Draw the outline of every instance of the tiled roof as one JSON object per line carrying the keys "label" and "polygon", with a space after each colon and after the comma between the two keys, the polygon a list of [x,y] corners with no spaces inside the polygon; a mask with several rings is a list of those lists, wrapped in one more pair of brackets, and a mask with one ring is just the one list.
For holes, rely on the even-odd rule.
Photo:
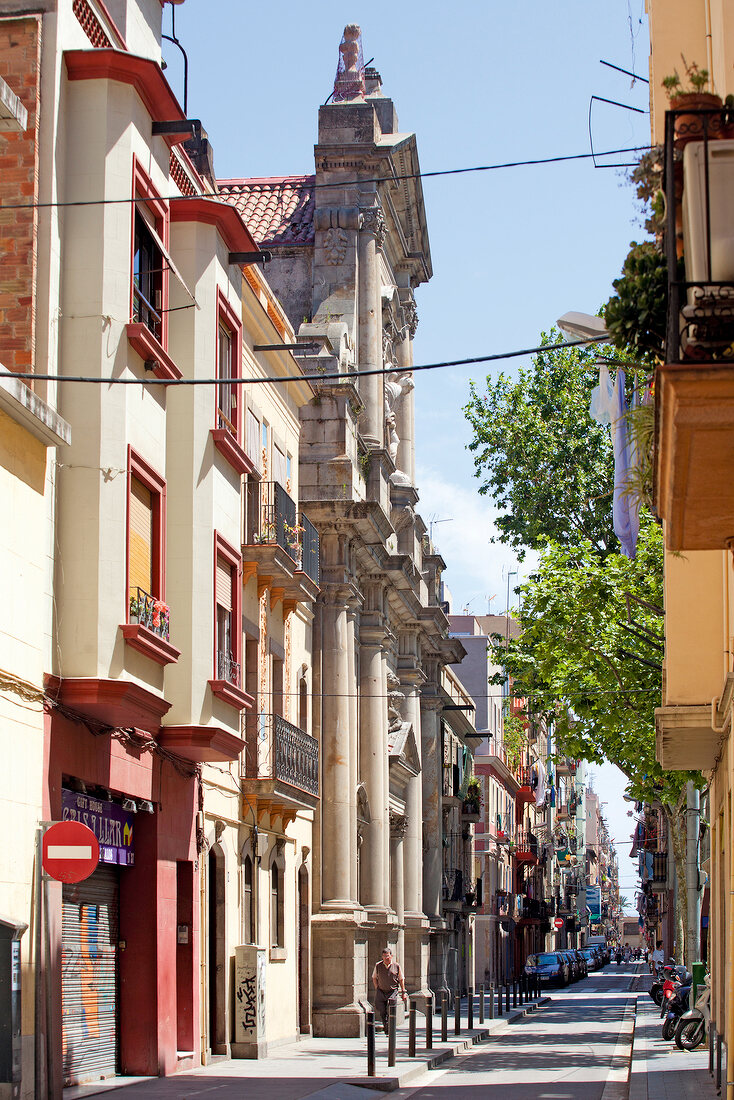
{"label": "tiled roof", "polygon": [[299,176],[218,180],[219,196],[236,207],[242,216],[251,234],[261,247],[283,245],[313,245],[314,237],[313,217],[314,211],[315,175]]}

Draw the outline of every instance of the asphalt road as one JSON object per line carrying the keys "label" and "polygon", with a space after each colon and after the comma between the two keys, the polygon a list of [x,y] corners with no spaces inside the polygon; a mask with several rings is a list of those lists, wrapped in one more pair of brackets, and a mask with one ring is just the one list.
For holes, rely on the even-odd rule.
{"label": "asphalt road", "polygon": [[432,1071],[430,1084],[400,1090],[390,1095],[401,1100],[521,1100],[617,1100],[627,1094],[623,1084],[629,1056],[635,995],[628,992],[631,978],[638,967],[611,964],[565,990],[551,990],[552,1003],[511,1026],[505,1033],[452,1062],[446,1071]]}

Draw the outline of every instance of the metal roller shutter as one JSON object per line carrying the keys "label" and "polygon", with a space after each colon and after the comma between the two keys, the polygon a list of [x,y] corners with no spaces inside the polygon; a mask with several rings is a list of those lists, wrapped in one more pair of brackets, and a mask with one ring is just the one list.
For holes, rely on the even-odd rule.
{"label": "metal roller shutter", "polygon": [[117,958],[119,934],[119,882],[117,868],[100,867],[85,881],[63,887],[62,916],[62,1021],[64,1086],[114,1077],[117,1072],[118,1027],[117,1022]]}
{"label": "metal roller shutter", "polygon": [[153,592],[152,575],[153,513],[152,492],[136,478],[132,476],[130,484],[129,515],[129,585],[132,595],[138,587],[150,595],[157,595]]}

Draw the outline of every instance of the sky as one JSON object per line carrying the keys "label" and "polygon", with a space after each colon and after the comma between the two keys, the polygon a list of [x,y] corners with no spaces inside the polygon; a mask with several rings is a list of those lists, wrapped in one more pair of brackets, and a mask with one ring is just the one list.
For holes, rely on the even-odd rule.
{"label": "sky", "polygon": [[[296,174],[312,171],[318,107],[331,94],[344,23],[360,23],[365,57],[382,73],[383,93],[394,99],[401,131],[415,131],[423,172],[590,153],[604,151],[644,145],[649,141],[648,86],[599,62],[604,61],[647,78],[649,43],[643,0],[455,0],[451,6],[437,0],[372,0],[366,4],[322,0],[306,7],[292,3],[251,4],[238,0],[189,0],[175,9],[175,31],[188,56],[188,117],[201,119],[213,147],[216,173],[220,178]],[[434,276],[416,291],[419,322],[414,344],[414,362],[424,364],[534,347],[562,313],[572,310],[594,313],[609,296],[631,242],[644,236],[632,189],[620,168],[598,167],[589,159],[425,179],[423,185]],[[481,389],[490,367],[447,368],[416,375],[416,465],[421,514],[448,566],[445,575],[456,612],[504,612],[513,585],[533,568],[531,556],[519,566],[510,550],[494,542],[492,504],[478,495],[463,406],[468,402],[470,378]],[[611,834],[625,841],[620,862],[623,891],[630,895],[635,880],[625,847],[632,825],[620,796],[625,783],[616,768],[596,768],[596,789],[605,792]],[[164,42],[168,82],[183,101],[183,67],[177,47]],[[492,375],[515,372],[522,359],[491,365]],[[605,166],[632,159],[624,155],[600,158]],[[635,107],[643,114],[596,100],[594,96]],[[171,6],[165,6],[164,33],[171,34]]]}

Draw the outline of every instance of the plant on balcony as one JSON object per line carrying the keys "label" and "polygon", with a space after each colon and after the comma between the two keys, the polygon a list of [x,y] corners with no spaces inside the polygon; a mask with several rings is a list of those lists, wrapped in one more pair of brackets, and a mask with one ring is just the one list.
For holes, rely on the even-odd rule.
{"label": "plant on balcony", "polygon": [[270,543],[274,541],[276,537],[275,526],[272,522],[264,522],[254,538],[255,543],[261,545]]}
{"label": "plant on balcony", "polygon": [[305,528],[297,523],[291,525],[284,521],[284,531],[286,543],[291,556],[297,561],[300,561],[303,535]]}
{"label": "plant on balcony", "polygon": [[667,316],[668,278],[666,258],[653,242],[647,241],[640,244],[633,242],[623,265],[621,277],[613,281],[615,293],[604,306],[604,318],[615,347],[624,352],[633,352],[639,360],[652,364],[662,362],[664,355]]}
{"label": "plant on balcony", "polygon": [[504,716],[503,729],[503,745],[509,766],[514,772],[519,767],[527,741],[524,720],[517,715],[508,715]]}
{"label": "plant on balcony", "polygon": [[132,624],[138,624],[140,612],[140,602],[137,597],[130,595],[129,602],[128,621]]}
{"label": "plant on balcony", "polygon": [[463,784],[461,793],[464,812],[468,814],[480,814],[482,803],[482,797],[480,780],[477,776],[471,775]]}

